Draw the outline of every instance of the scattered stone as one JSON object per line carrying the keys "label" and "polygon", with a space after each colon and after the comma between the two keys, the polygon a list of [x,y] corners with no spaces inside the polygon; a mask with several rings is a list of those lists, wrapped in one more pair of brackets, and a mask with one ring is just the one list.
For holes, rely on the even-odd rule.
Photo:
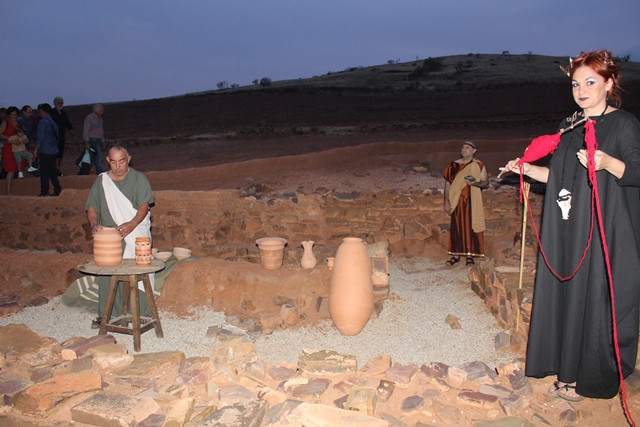
{"label": "scattered stone", "polygon": [[410,412],[417,409],[421,407],[425,399],[417,395],[413,395],[406,398],[402,401],[401,407],[401,411],[404,413]]}
{"label": "scattered stone", "polygon": [[433,378],[438,378],[442,379],[447,378],[448,374],[449,365],[439,362],[433,362],[431,363],[420,366],[420,370],[428,377]]}
{"label": "scattered stone", "polygon": [[375,376],[380,375],[384,373],[390,368],[391,364],[391,357],[388,355],[379,355],[369,360],[359,371],[359,375],[364,376]]}
{"label": "scattered stone", "polygon": [[510,344],[510,332],[508,329],[497,334],[494,339],[494,344],[496,351],[508,348]]}
{"label": "scattered stone", "polygon": [[167,364],[177,366],[181,365],[185,359],[184,353],[179,351],[167,351],[163,352],[136,354],[132,363],[126,367],[120,368],[114,372],[114,374],[122,377],[133,376],[144,376],[149,375],[149,373]]}
{"label": "scattered stone", "polygon": [[254,343],[247,338],[243,337],[233,337],[215,347],[212,351],[210,358],[211,363],[217,368],[232,364],[246,364],[246,363],[254,360],[256,356]]}
{"label": "scattered stone", "polygon": [[69,367],[70,372],[78,372],[89,369],[93,369],[93,360],[91,356],[86,356],[71,361]]}
{"label": "scattered stone", "polygon": [[36,365],[43,360],[49,359],[53,351],[53,347],[57,344],[56,340],[37,333],[33,331],[23,324],[10,324],[0,328],[0,353],[4,353],[7,361],[11,361],[14,355],[28,363]]}
{"label": "scattered stone", "polygon": [[535,424],[543,424],[551,426],[552,424],[542,416],[540,414],[536,413],[534,413],[532,417],[532,422]]}
{"label": "scattered stone", "polygon": [[116,340],[114,336],[109,334],[103,335],[96,335],[86,339],[68,344],[62,347],[61,354],[64,360],[73,360],[83,356],[92,348],[108,344],[115,344]]}
{"label": "scattered stone", "polygon": [[476,422],[473,427],[534,427],[534,424],[533,424],[527,420],[520,417],[507,417],[499,419],[486,421]]}
{"label": "scattered stone", "polygon": [[460,389],[463,385],[467,379],[468,374],[465,370],[455,367],[449,367],[448,372],[447,378],[447,382],[451,387]]}
{"label": "scattered stone", "polygon": [[346,394],[341,397],[337,399],[335,399],[333,403],[334,403],[335,406],[341,409],[344,409],[349,396],[350,395]]}
{"label": "scattered stone", "polygon": [[288,368],[283,366],[273,365],[268,365],[266,372],[267,375],[272,379],[279,382],[288,380],[289,379],[296,375],[296,370]]}
{"label": "scattered stone", "polygon": [[22,378],[13,378],[11,379],[0,379],[0,395],[3,399],[4,404],[13,404],[15,399],[14,397],[24,390],[32,386],[34,383],[33,381]]}
{"label": "scattered stone", "polygon": [[316,311],[321,314],[325,314],[327,315],[329,314],[328,303],[328,297],[320,296],[319,296],[316,301]]}
{"label": "scattered stone", "polygon": [[266,376],[267,368],[267,363],[261,360],[257,360],[249,363],[245,367],[246,373],[250,375],[254,378],[259,381],[264,381]]}
{"label": "scattered stone", "polygon": [[293,325],[297,323],[299,316],[296,307],[292,305],[288,304],[282,304],[280,312],[280,319],[284,324],[289,325]]}
{"label": "scattered stone", "polygon": [[472,361],[464,364],[458,367],[467,373],[466,381],[477,383],[493,383],[499,375],[496,372],[484,363],[480,361]]}
{"label": "scattered stone", "polygon": [[299,414],[300,420],[300,424],[306,426],[321,426],[325,427],[334,426],[367,427],[388,427],[388,422],[361,412],[345,410],[320,404],[301,403],[293,412]]}
{"label": "scattered stone", "polygon": [[514,392],[520,396],[524,396],[532,393],[532,388],[528,378],[526,376],[518,361],[514,359],[511,361],[502,363],[496,366],[496,371],[501,375],[507,378]]}
{"label": "scattered stone", "polygon": [[220,330],[220,326],[216,325],[208,327],[207,331],[205,335],[208,338],[217,339]]}
{"label": "scattered stone", "polygon": [[327,389],[331,382],[329,379],[323,378],[311,378],[307,383],[293,388],[291,393],[293,397],[298,398],[319,397]]}
{"label": "scattered stone", "polygon": [[64,399],[80,393],[102,389],[102,382],[100,374],[93,370],[86,370],[76,373],[72,373],[65,375],[58,375],[30,387],[15,396],[14,407],[23,412],[39,415],[41,415],[47,412]]}
{"label": "scattered stone", "polygon": [[577,413],[574,408],[568,408],[560,413],[559,419],[560,421],[571,422],[575,422],[577,419]]}
{"label": "scattered stone", "polygon": [[448,314],[445,318],[445,323],[447,323],[451,328],[452,329],[462,329],[461,325],[459,321],[459,318],[451,314]]}
{"label": "scattered stone", "polygon": [[386,372],[386,378],[390,381],[392,381],[398,385],[408,386],[414,376],[418,372],[418,368],[416,364],[411,364],[403,365],[398,363],[394,363]]}
{"label": "scattered stone", "polygon": [[93,364],[97,369],[118,369],[130,365],[134,360],[134,356],[127,353],[127,348],[121,345],[113,343],[113,344],[100,345],[89,349],[86,353],[92,356]]}
{"label": "scattered stone", "polygon": [[489,395],[481,393],[476,391],[468,390],[462,390],[457,396],[457,401],[461,403],[469,404],[476,407],[485,408],[490,408],[495,405],[498,399],[496,396]]}
{"label": "scattered stone", "polygon": [[161,408],[152,398],[140,396],[129,396],[106,392],[99,392],[90,397],[77,405],[71,408],[71,412],[72,420],[76,422],[94,425],[125,426],[134,425],[144,420],[152,414],[156,413]]}
{"label": "scattered stone", "polygon": [[520,409],[524,406],[523,399],[522,397],[515,394],[511,394],[510,396],[506,397],[499,398],[499,403],[503,411],[507,415],[512,416],[517,414]]}
{"label": "scattered stone", "polygon": [[395,383],[391,381],[385,380],[381,380],[376,390],[377,396],[385,403],[390,397],[392,395],[395,388]]}
{"label": "scattered stone", "polygon": [[139,423],[136,427],[165,427],[165,414],[155,413],[150,415]]}
{"label": "scattered stone", "polygon": [[381,418],[389,423],[389,426],[398,427],[407,427],[407,424],[390,414],[384,412],[379,414],[380,418]]}
{"label": "scattered stone", "polygon": [[[36,383],[44,381],[52,377],[53,375],[53,370],[49,367],[41,367],[43,368],[38,368],[33,371],[30,378],[34,383]],[[91,363],[89,363],[89,367],[91,367]],[[91,362],[90,358],[88,362]]]}
{"label": "scattered stone", "polygon": [[252,403],[257,400],[257,396],[253,394],[250,390],[243,386],[239,385],[229,385],[229,386],[220,387],[219,398],[222,406],[246,405]]}
{"label": "scattered stone", "polygon": [[506,398],[512,395],[512,391],[504,387],[498,385],[488,384],[482,384],[478,387],[478,391],[484,394],[492,395],[501,398]]}
{"label": "scattered stone", "polygon": [[279,404],[273,406],[268,410],[266,415],[264,419],[264,425],[285,425],[285,421],[289,416],[302,402],[295,400],[287,400]]}
{"label": "scattered stone", "polygon": [[312,350],[303,350],[303,353],[299,356],[298,367],[301,371],[312,373],[338,373],[355,372],[357,368],[357,361],[354,355],[343,355],[333,351],[322,350],[318,351]]}
{"label": "scattered stone", "polygon": [[249,406],[240,405],[226,406],[208,413],[205,417],[199,418],[197,420],[193,419],[186,425],[201,426],[250,427],[262,425],[264,419],[267,411],[267,406],[266,402],[259,402]]}
{"label": "scattered stone", "polygon": [[192,414],[194,405],[194,397],[185,398],[176,400],[170,403],[165,418],[165,422],[162,427],[174,427],[172,426],[180,427],[184,425],[190,418]]}
{"label": "scattered stone", "polygon": [[346,402],[343,409],[362,412],[372,416],[375,414],[377,400],[377,396],[375,390],[355,386],[350,391]]}

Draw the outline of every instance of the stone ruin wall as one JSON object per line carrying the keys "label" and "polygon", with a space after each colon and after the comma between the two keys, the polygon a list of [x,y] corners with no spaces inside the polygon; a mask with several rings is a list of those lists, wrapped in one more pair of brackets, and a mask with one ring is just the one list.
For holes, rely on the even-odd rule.
{"label": "stone ruin wall", "polygon": [[[237,190],[218,190],[214,191],[158,191],[154,193],[156,202],[151,211],[154,247],[164,251],[176,246],[191,248],[194,255],[224,258],[242,258],[258,262],[257,237],[278,236],[288,239],[287,251],[302,254],[301,241],[315,240],[314,252],[323,256],[332,256],[344,236],[360,236],[369,243],[388,242],[391,255],[421,255],[446,257],[449,219],[442,209],[442,195],[439,191],[411,194],[386,193],[370,194],[365,193],[351,194],[331,192],[307,195],[295,193],[258,196],[244,196]],[[5,203],[0,214],[1,246],[17,250],[66,252],[92,254],[92,242],[84,208],[88,190],[69,189],[56,198],[16,197]],[[517,263],[518,245],[513,245],[515,233],[519,232],[522,210],[514,192],[510,189],[506,191],[484,191],[487,229],[485,235],[488,257]],[[532,202],[535,215],[539,216],[539,203]]]}
{"label": "stone ruin wall", "polygon": [[[191,248],[194,255],[227,259],[243,259],[259,263],[259,251],[255,244],[257,238],[268,236],[285,237],[289,243],[285,252],[285,265],[297,265],[302,254],[301,241],[315,240],[314,252],[320,263],[333,256],[343,237],[356,236],[364,238],[368,243],[388,242],[391,256],[412,255],[446,258],[449,218],[442,210],[442,193],[437,190],[410,194],[388,193],[344,193],[304,194],[292,193],[245,196],[239,190],[215,190],[211,191],[156,191],[152,216],[154,247],[165,251],[177,246]],[[525,286],[517,290],[520,247],[518,236],[521,227],[522,207],[513,188],[489,189],[483,192],[487,229],[485,233],[487,259],[469,270],[471,287],[485,303],[502,327],[518,333],[511,336],[527,336],[536,249],[535,238],[530,236],[526,247]],[[65,190],[58,198],[15,197],[3,206],[0,224],[3,247],[16,250],[41,251],[64,253],[92,253],[92,241],[84,210],[88,190],[71,190]],[[541,196],[531,195],[531,204],[534,217],[540,219]]]}

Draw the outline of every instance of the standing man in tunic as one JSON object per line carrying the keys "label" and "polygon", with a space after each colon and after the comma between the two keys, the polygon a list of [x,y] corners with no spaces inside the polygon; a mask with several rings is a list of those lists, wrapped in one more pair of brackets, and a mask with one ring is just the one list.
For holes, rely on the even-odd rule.
{"label": "standing man in tunic", "polygon": [[449,249],[448,253],[452,257],[445,263],[450,266],[459,262],[461,256],[466,256],[466,265],[474,265],[474,257],[484,257],[484,240],[483,233],[485,226],[481,189],[486,188],[488,184],[487,172],[483,163],[474,157],[477,150],[477,144],[472,141],[465,141],[462,145],[460,158],[451,163],[445,170],[443,174],[445,180],[444,195],[444,210],[451,216]]}
{"label": "standing man in tunic", "polygon": [[[135,243],[136,237],[151,237],[150,206],[155,202],[149,181],[141,172],[129,167],[131,157],[125,145],[115,141],[109,148],[106,159],[111,171],[101,173],[94,182],[85,205],[88,221],[91,227],[92,235],[104,227],[116,228],[124,239],[124,259],[135,258]],[[99,276],[99,299],[98,318],[93,322],[92,327],[96,328],[100,326],[108,293],[110,276]],[[146,297],[139,282],[139,292],[140,314],[145,317],[150,315]],[[119,284],[112,315],[116,317],[121,314],[121,299],[122,285]],[[150,279],[153,289],[154,281],[154,275],[150,273]]]}

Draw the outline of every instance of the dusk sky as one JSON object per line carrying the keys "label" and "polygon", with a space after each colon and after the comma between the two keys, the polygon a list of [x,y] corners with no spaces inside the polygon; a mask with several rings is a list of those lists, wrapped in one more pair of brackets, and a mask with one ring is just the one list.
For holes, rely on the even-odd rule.
{"label": "dusk sky", "polygon": [[615,56],[630,55],[632,61],[640,61],[640,0],[584,1],[548,0],[237,0],[146,0],[73,1],[69,0],[20,2],[4,0],[0,6],[3,38],[2,46],[0,106],[52,103],[54,96],[63,96],[67,105],[148,99],[216,89],[219,82],[243,86],[263,77],[278,80],[312,77],[353,67],[383,64],[390,60],[409,61],[431,57],[473,53],[531,53],[544,55],[575,56],[582,50],[609,48]]}

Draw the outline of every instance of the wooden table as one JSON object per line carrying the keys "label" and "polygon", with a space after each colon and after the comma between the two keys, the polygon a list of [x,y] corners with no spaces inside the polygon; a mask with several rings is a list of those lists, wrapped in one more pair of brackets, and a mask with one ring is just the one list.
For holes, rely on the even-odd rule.
{"label": "wooden table", "polygon": [[[100,327],[99,334],[106,334],[108,331],[133,335],[134,351],[141,351],[141,334],[152,328],[155,328],[156,336],[162,339],[163,333],[153,292],[149,278],[149,274],[162,270],[165,266],[164,262],[154,259],[150,265],[142,266],[136,265],[134,259],[124,259],[119,266],[107,266],[97,265],[92,261],[77,267],[82,272],[94,275],[107,275],[111,276],[108,295]],[[143,283],[151,317],[140,316],[138,293],[138,283],[141,279]],[[119,281],[123,281],[122,304],[122,314],[114,319],[111,318]],[[128,313],[130,307],[131,314]]]}

